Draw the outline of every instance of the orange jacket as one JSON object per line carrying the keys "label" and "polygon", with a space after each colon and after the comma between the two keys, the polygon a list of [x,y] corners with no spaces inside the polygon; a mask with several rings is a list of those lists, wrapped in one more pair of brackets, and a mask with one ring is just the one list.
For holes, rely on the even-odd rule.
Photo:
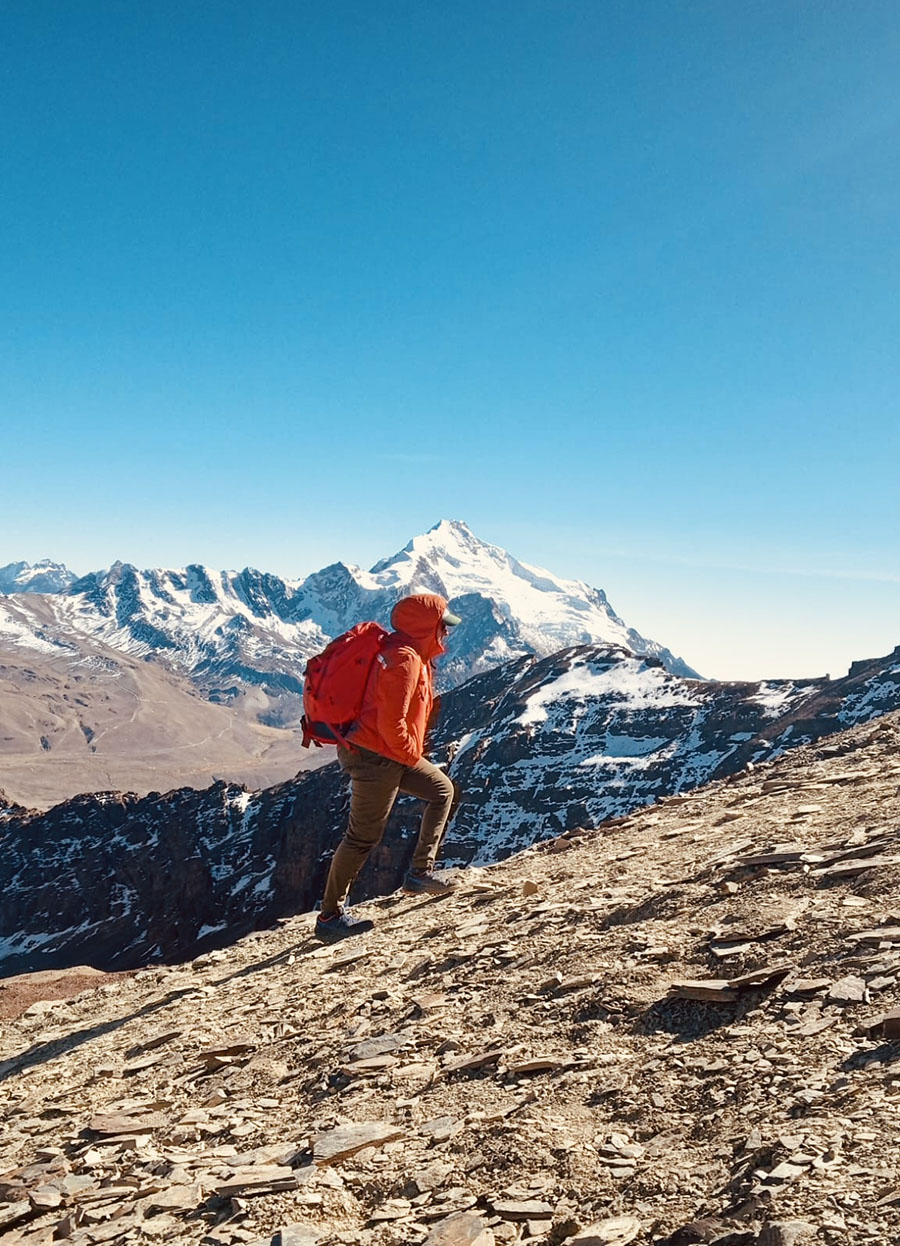
{"label": "orange jacket", "polygon": [[375,662],[366,689],[362,711],[348,738],[351,743],[409,766],[415,765],[423,756],[426,732],[434,703],[432,664],[434,659],[445,651],[442,642],[442,618],[448,603],[442,596],[430,594],[418,594],[401,599],[391,612],[391,624],[394,629],[387,637]]}

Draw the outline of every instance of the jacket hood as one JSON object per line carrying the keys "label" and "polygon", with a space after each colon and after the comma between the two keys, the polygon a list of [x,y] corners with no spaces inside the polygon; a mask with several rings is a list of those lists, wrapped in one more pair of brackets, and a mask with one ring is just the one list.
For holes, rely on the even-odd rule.
{"label": "jacket hood", "polygon": [[438,656],[445,651],[438,634],[442,618],[448,604],[446,599],[437,594],[416,594],[404,598],[397,602],[392,611],[390,621],[393,628],[409,637],[415,648],[426,661]]}

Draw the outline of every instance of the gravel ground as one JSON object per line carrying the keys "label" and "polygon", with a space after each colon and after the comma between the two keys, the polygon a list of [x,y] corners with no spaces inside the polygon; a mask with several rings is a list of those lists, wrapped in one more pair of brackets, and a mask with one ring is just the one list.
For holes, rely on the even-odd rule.
{"label": "gravel ground", "polygon": [[192,962],[106,979],[65,1000],[45,996],[3,1027],[0,1043],[0,1100],[3,1116],[0,1228],[6,1242],[200,1242],[207,1246],[278,1241],[336,1246],[417,1246],[421,1243],[582,1242],[788,1246],[793,1242],[885,1244],[899,1240],[900,1047],[876,1027],[896,1004],[900,962],[900,716],[896,714],[617,822],[541,844],[494,867],[463,872],[456,895],[436,902],[393,896],[361,906],[377,927],[357,945],[323,949],[311,939],[309,914]]}

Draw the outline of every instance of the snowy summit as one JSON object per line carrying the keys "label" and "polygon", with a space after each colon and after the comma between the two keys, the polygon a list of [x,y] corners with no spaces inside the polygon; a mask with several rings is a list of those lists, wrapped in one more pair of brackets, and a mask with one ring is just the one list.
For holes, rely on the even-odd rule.
{"label": "snowy summit", "polygon": [[[659,644],[642,636],[614,613],[604,592],[581,581],[563,579],[544,569],[519,561],[505,550],[477,538],[463,521],[443,519],[425,534],[415,537],[401,552],[376,564],[362,582],[374,590],[390,588],[393,594],[428,591],[441,593],[457,607],[464,621],[479,628],[483,656],[469,673],[486,669],[528,652],[544,656],[563,648],[581,644],[610,643],[659,658],[668,670],[688,677],[697,673]],[[449,662],[458,664],[460,657],[455,644]],[[490,623],[485,617],[485,604],[492,606]]]}
{"label": "snowy summit", "polygon": [[0,594],[30,593],[57,593],[66,591],[77,578],[65,565],[44,559],[33,565],[23,561],[10,563],[0,568]]}

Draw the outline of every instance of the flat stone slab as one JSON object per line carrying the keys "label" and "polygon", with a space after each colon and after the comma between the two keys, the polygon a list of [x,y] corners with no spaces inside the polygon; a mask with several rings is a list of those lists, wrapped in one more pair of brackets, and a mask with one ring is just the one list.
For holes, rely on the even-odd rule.
{"label": "flat stone slab", "polygon": [[641,1222],[632,1216],[621,1216],[596,1222],[567,1239],[565,1246],[626,1246],[635,1239],[641,1230]]}
{"label": "flat stone slab", "polygon": [[449,1073],[479,1069],[498,1062],[504,1054],[504,1048],[495,1048],[477,1054],[464,1056],[450,1061],[444,1066],[444,1073]]}
{"label": "flat stone slab", "polygon": [[827,996],[829,1002],[842,1005],[867,1002],[867,988],[864,980],[854,975],[847,975],[832,985]]}
{"label": "flat stone slab", "polygon": [[318,1165],[327,1165],[337,1163],[368,1147],[379,1147],[391,1141],[402,1139],[406,1136],[406,1131],[401,1127],[385,1122],[362,1122],[338,1127],[310,1137],[309,1141],[314,1163]]}
{"label": "flat stone slab", "polygon": [[491,1203],[491,1207],[495,1214],[505,1220],[514,1221],[526,1221],[552,1219],[553,1209],[551,1205],[539,1200],[525,1200],[521,1201],[501,1200],[496,1200]]}
{"label": "flat stone slab", "polygon": [[156,1129],[165,1127],[168,1123],[167,1117],[161,1113],[153,1112],[140,1116],[130,1115],[123,1113],[101,1113],[92,1117],[88,1128],[93,1132],[106,1136],[149,1133]]}
{"label": "flat stone slab", "polygon": [[317,1246],[320,1235],[318,1230],[312,1225],[307,1222],[296,1222],[285,1226],[277,1232],[272,1240],[272,1246]]}
{"label": "flat stone slab", "polygon": [[406,1046],[410,1043],[411,1037],[408,1033],[399,1032],[390,1033],[366,1039],[355,1045],[349,1052],[349,1058],[351,1062],[356,1062],[385,1056]]}
{"label": "flat stone slab", "polygon": [[494,1246],[495,1242],[494,1234],[485,1224],[481,1217],[473,1213],[461,1212],[450,1216],[434,1225],[422,1246]]}

